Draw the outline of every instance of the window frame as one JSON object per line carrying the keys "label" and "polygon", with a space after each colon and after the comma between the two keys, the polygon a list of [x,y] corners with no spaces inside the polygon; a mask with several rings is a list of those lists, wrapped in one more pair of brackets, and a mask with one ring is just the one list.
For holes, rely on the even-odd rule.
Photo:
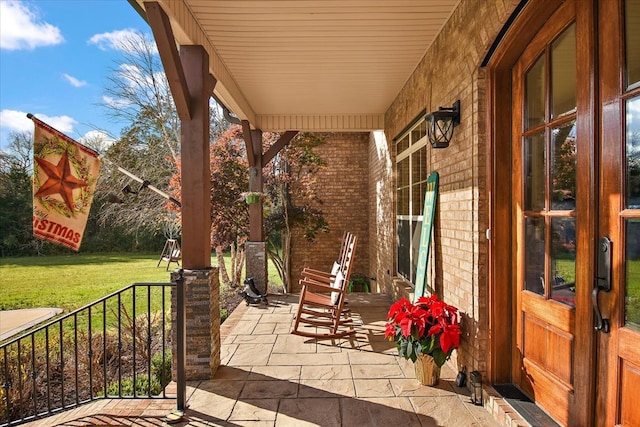
{"label": "window frame", "polygon": [[[396,201],[395,208],[395,275],[414,286],[420,241],[420,232],[423,219],[422,207],[424,202],[424,193],[415,200],[413,191],[416,185],[425,185],[430,171],[428,151],[429,147],[426,131],[426,113],[422,112],[419,116],[410,123],[394,140],[395,161],[394,165],[395,187],[395,197]],[[415,155],[424,156],[419,163],[424,166],[417,178],[413,172]],[[403,160],[408,162],[407,178],[406,183],[400,179],[400,164]],[[408,196],[405,204],[399,194],[402,189],[408,190]],[[409,264],[400,262],[400,257],[407,252],[408,247]],[[398,153],[398,146],[408,137],[408,146]],[[407,225],[407,230],[401,230],[401,221],[405,221]],[[403,265],[407,265],[408,271],[404,271]],[[406,235],[401,235],[401,231],[407,231]],[[404,185],[400,186],[401,181]]]}

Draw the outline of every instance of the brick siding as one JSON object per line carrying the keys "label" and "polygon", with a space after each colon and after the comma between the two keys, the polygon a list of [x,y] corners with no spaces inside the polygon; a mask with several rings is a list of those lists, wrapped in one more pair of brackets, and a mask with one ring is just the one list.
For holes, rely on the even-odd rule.
{"label": "brick siding", "polygon": [[[455,128],[455,134],[449,147],[441,150],[429,149],[427,159],[430,171],[438,171],[440,175],[440,190],[435,223],[435,244],[431,251],[433,274],[429,278],[434,289],[445,301],[460,308],[462,314],[463,342],[458,354],[457,365],[467,365],[468,371],[476,369],[486,373],[487,362],[488,319],[487,242],[485,232],[488,226],[487,197],[487,162],[485,126],[486,116],[485,71],[481,67],[481,62],[505,21],[518,2],[514,0],[462,0],[385,115],[385,134],[388,142],[390,161],[393,162],[393,139],[421,110],[434,111],[440,106],[451,106],[456,100],[461,99],[461,124]],[[372,224],[372,232],[376,232],[380,237],[377,253],[371,256],[379,262],[372,263],[379,277],[378,284],[383,292],[392,293],[392,278],[385,274],[393,263],[393,224],[380,225]],[[393,203],[386,199],[393,197],[393,182],[388,175],[387,160],[375,158],[380,151],[370,147],[372,184],[385,189],[386,194],[379,197],[384,209],[379,218],[393,218]]]}
{"label": "brick siding", "polygon": [[369,133],[333,133],[322,135],[326,142],[317,151],[328,165],[317,174],[317,185],[320,190],[321,208],[329,226],[330,233],[320,233],[315,242],[311,243],[298,234],[292,239],[291,284],[292,293],[300,290],[299,280],[302,269],[307,266],[313,268],[330,270],[333,262],[337,259],[344,231],[349,231],[355,234],[358,238],[352,275],[369,275],[369,255],[370,245],[368,205],[369,207],[369,168],[367,150],[369,143]]}

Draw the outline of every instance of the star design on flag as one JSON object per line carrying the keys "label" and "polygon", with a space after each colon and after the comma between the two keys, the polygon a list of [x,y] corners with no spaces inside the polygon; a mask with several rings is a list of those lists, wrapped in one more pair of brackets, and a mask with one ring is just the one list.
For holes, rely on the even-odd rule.
{"label": "star design on flag", "polygon": [[72,174],[67,152],[66,150],[56,165],[38,157],[34,158],[42,170],[49,178],[44,182],[35,195],[39,197],[55,194],[59,194],[72,212],[74,211],[73,206],[74,205],[73,190],[79,188],[88,186],[88,183],[79,179]]}

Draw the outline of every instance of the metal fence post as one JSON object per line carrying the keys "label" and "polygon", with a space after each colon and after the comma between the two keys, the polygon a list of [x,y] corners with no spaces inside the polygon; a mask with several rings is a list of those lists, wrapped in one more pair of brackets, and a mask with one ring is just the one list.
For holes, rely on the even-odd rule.
{"label": "metal fence post", "polygon": [[186,371],[185,367],[186,355],[186,326],[185,303],[185,294],[183,269],[180,269],[178,278],[176,282],[177,286],[176,290],[177,292],[177,364],[177,410],[184,412],[185,408],[186,386]]}

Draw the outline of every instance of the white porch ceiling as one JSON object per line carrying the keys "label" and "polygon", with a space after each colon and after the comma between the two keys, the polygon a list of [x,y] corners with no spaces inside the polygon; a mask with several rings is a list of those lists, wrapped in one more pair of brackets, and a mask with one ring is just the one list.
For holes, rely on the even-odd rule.
{"label": "white porch ceiling", "polygon": [[[157,0],[169,17],[177,44],[202,44],[210,55],[210,72],[219,80],[213,93],[235,114],[265,131],[301,130],[328,131],[381,129],[386,111],[460,0]],[[144,9],[144,0],[135,0]]]}

